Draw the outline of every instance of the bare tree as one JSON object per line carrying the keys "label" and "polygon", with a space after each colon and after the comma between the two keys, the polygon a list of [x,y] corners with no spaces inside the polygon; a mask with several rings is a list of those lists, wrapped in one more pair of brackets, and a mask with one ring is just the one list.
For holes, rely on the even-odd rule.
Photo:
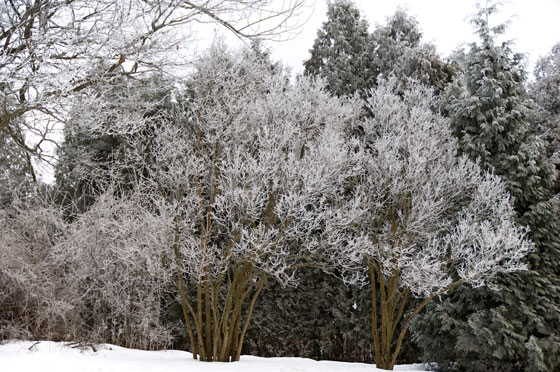
{"label": "bare tree", "polygon": [[[481,171],[478,165],[463,157],[457,157],[457,144],[450,131],[448,120],[432,111],[435,102],[430,90],[413,81],[401,97],[397,92],[396,81],[393,77],[389,82],[382,82],[367,102],[373,117],[363,124],[364,134],[362,146],[363,166],[362,181],[355,190],[355,211],[351,214],[360,216],[352,221],[358,236],[355,244],[336,247],[342,262],[347,262],[347,267],[366,271],[371,283],[372,305],[371,319],[376,363],[377,367],[387,369],[393,368],[407,330],[411,322],[430,300],[464,283],[474,286],[489,285],[498,274],[526,269],[521,259],[530,251],[532,244],[525,239],[525,229],[515,226],[512,202],[499,177]],[[408,313],[405,308],[411,295],[424,300]]]}
{"label": "bare tree", "polygon": [[303,9],[303,0],[290,0],[279,4],[271,0],[156,0],[152,1],[130,0],[1,0],[0,8],[0,129],[30,154],[42,156],[45,142],[53,142],[57,138],[52,134],[56,126],[64,120],[67,107],[74,97],[90,85],[100,83],[116,76],[156,70],[163,70],[184,60],[180,53],[186,42],[192,39],[191,29],[201,23],[216,23],[242,38],[260,38],[284,36],[297,30],[299,25],[294,17]]}

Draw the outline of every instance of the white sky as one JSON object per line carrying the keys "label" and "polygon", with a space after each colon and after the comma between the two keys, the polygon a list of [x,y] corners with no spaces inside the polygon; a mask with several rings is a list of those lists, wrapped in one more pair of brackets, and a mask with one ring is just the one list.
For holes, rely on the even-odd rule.
{"label": "white sky", "polygon": [[[446,56],[461,43],[478,41],[469,22],[471,16],[476,10],[475,5],[478,0],[353,0],[369,24],[372,32],[376,24],[385,24],[387,17],[391,16],[400,7],[406,9],[409,15],[415,16],[424,35],[423,41],[435,44],[440,55]],[[549,52],[554,44],[560,41],[560,0],[509,0],[504,3],[499,14],[489,20],[490,25],[509,19],[511,23],[505,36],[506,40],[515,40],[514,51],[528,54],[529,73],[532,73],[535,61]],[[310,17],[298,36],[291,41],[269,43],[275,60],[280,60],[293,68],[294,72],[301,72],[302,62],[307,59],[318,29],[326,19],[327,0],[315,0],[315,5],[307,10],[305,16]]]}

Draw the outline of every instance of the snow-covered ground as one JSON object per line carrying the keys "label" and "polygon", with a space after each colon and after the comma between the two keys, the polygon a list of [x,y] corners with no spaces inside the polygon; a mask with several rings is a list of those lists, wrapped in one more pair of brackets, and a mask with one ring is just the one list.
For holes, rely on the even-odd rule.
{"label": "snow-covered ground", "polygon": [[[230,363],[206,363],[193,360],[190,353],[182,351],[144,351],[124,348],[112,345],[98,345],[95,352],[90,348],[74,348],[64,343],[59,343],[44,341],[38,343],[27,341],[13,341],[0,345],[0,371],[11,372],[44,372],[48,371],[63,372],[85,372],[89,371],[104,372],[229,372],[330,372],[382,371],[369,364],[323,361],[317,361],[301,358],[264,358],[249,356],[242,356],[240,362]],[[403,365],[394,367],[398,371],[425,371],[422,365]]]}

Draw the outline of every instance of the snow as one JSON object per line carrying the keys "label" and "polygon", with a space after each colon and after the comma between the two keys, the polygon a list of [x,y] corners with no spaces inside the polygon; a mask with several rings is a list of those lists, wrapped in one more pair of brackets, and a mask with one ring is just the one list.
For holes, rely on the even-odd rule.
{"label": "snow", "polygon": [[[250,356],[242,356],[241,361],[232,363],[206,363],[193,360],[191,353],[173,350],[165,351],[144,351],[124,348],[108,344],[94,346],[97,351],[93,351],[91,347],[75,348],[66,343],[59,343],[48,341],[35,342],[29,341],[11,341],[0,345],[0,370],[5,371],[32,372],[46,372],[50,371],[63,372],[88,371],[105,372],[222,372],[236,371],[241,372],[345,372],[366,371],[370,372],[383,371],[369,364],[326,361],[318,361],[302,358],[265,358]],[[395,366],[395,370],[412,372],[425,370],[421,364]]]}

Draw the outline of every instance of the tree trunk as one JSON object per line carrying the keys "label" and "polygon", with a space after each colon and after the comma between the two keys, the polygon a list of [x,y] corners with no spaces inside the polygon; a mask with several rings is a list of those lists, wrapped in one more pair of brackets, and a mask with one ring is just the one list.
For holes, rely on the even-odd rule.
{"label": "tree trunk", "polygon": [[[438,292],[434,293],[419,304],[405,319],[404,323],[402,323],[404,312],[410,296],[410,290],[407,288],[399,292],[399,287],[400,273],[395,270],[390,277],[386,279],[379,263],[374,259],[366,257],[370,276],[372,299],[372,312],[371,317],[376,366],[377,368],[389,370],[393,370],[405,336],[410,325],[419,312],[435,297],[444,293],[451,291],[462,283],[460,280],[453,283],[447,288]],[[395,340],[397,326],[402,322],[398,336]],[[382,314],[379,320],[379,310]],[[379,290],[379,297],[376,295]]]}
{"label": "tree trunk", "polygon": [[[399,292],[399,282],[400,276],[398,272],[394,271],[390,277],[386,279],[379,265],[375,260],[368,258],[367,260],[372,290],[372,312],[371,317],[376,367],[382,369],[392,370],[401,347],[402,341],[393,348],[397,327],[403,316],[410,294],[408,289]],[[408,320],[401,330],[401,334],[405,334],[409,324]],[[379,298],[376,294],[379,289]],[[379,310],[381,316],[379,320]]]}
{"label": "tree trunk", "polygon": [[[193,295],[196,303],[190,304],[184,280],[181,274],[178,278],[178,287],[188,335],[192,345],[193,358],[202,361],[219,361],[224,362],[239,361],[244,340],[256,301],[263,288],[267,278],[266,274],[255,272],[254,267],[248,263],[241,263],[232,270],[232,276],[227,279],[226,295],[223,302],[218,301],[219,292],[222,282],[227,277],[219,277],[212,281],[210,276],[206,275],[203,282],[196,283]],[[246,310],[243,305],[248,298],[250,299]],[[194,324],[194,328],[190,324]]]}

